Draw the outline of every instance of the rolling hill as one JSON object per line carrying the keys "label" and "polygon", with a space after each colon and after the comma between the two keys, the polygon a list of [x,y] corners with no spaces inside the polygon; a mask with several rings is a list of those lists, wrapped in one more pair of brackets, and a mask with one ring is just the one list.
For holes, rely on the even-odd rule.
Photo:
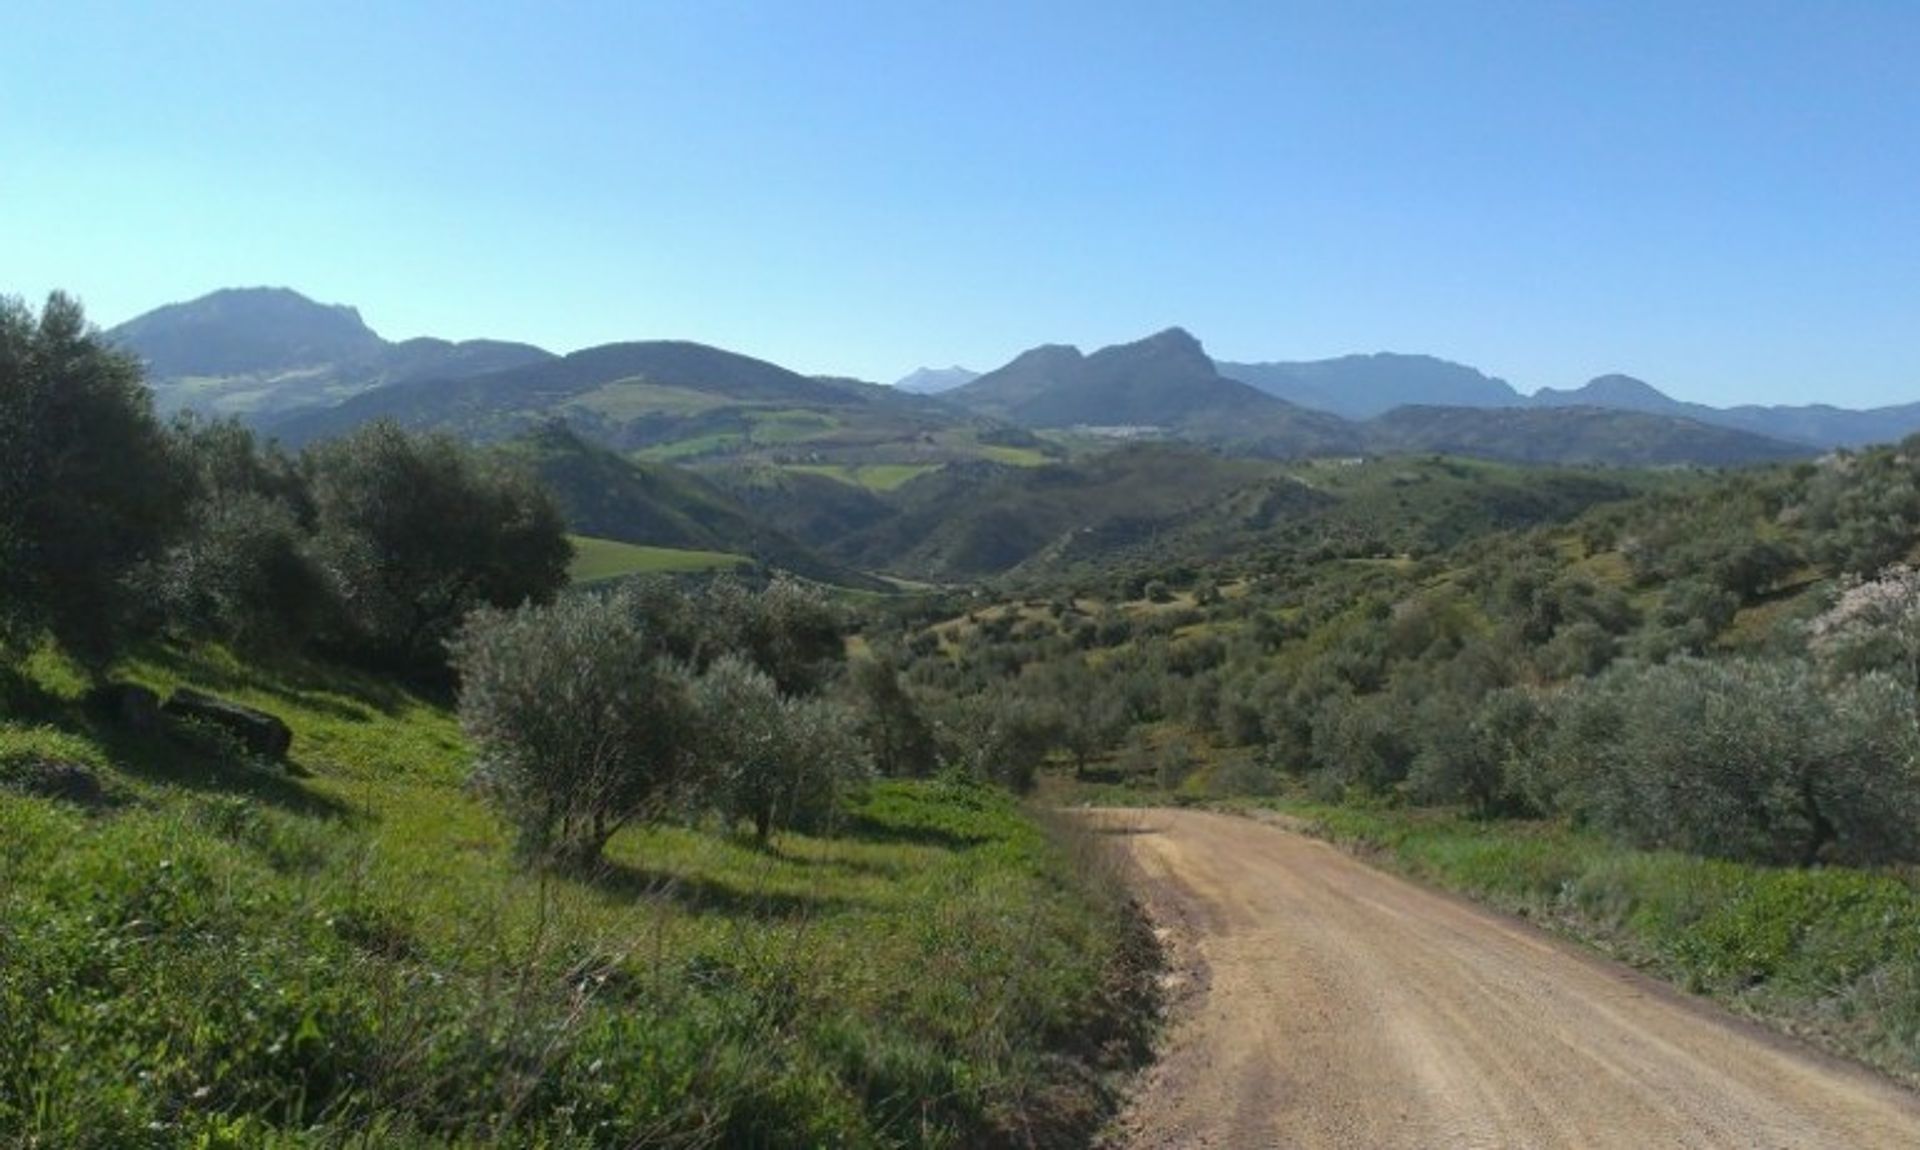
{"label": "rolling hill", "polygon": [[824,556],[762,519],[698,475],[681,468],[635,461],[591,444],[561,424],[551,422],[502,447],[528,463],[554,493],[574,533],[599,539],[648,547],[741,556],[818,581],[865,589],[879,589],[883,584]]}
{"label": "rolling hill", "polygon": [[1489,409],[1409,406],[1396,409],[1364,424],[1370,449],[1381,454],[1435,453],[1536,464],[1607,464],[1619,466],[1728,466],[1811,457],[1817,452],[1812,446],[1675,417],[1593,407]]}
{"label": "rolling hill", "polygon": [[449,379],[422,379],[367,391],[331,408],[297,414],[271,427],[281,440],[297,445],[337,435],[374,419],[391,419],[409,428],[441,430],[477,442],[504,441],[557,418],[593,442],[657,462],[729,461],[818,466],[887,464],[910,467],[985,456],[1021,433],[932,399],[861,381],[810,377],[744,355],[685,341],[649,341],[604,345],[512,369]]}

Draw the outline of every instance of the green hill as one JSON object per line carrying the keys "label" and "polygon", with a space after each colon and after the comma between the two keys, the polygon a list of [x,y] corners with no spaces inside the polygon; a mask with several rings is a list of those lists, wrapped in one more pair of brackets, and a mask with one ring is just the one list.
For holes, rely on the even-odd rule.
{"label": "green hill", "polygon": [[827,558],[761,519],[720,489],[692,472],[666,465],[637,462],[591,444],[562,425],[548,423],[503,448],[527,460],[555,494],[575,534],[655,548],[741,556],[815,580],[866,589],[881,589],[884,584]]}
{"label": "green hill", "polygon": [[1668,416],[1602,408],[1516,408],[1402,407],[1364,424],[1371,450],[1394,453],[1433,452],[1526,463],[1607,464],[1632,467],[1681,465],[1730,466],[1804,458],[1817,454],[1817,449],[1744,431]]}

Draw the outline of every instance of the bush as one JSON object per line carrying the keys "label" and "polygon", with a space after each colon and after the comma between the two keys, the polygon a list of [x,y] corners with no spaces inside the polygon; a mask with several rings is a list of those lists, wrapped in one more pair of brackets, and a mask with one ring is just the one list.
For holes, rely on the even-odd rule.
{"label": "bush", "polygon": [[343,645],[364,659],[418,673],[433,673],[443,666],[445,644],[469,612],[480,606],[508,607],[549,601],[566,583],[571,551],[560,511],[550,495],[525,473],[480,455],[443,436],[414,437],[389,422],[379,422],[309,451],[306,457],[316,512],[316,549],[344,604],[348,629]]}
{"label": "bush", "polygon": [[772,678],[739,657],[730,654],[715,662],[696,683],[693,695],[698,710],[699,752],[706,764],[701,773],[709,800],[729,822],[752,821],[757,841],[766,842],[774,829],[818,830],[828,822],[842,789],[872,773],[851,712],[826,700],[782,698]]}
{"label": "bush", "polygon": [[18,300],[0,298],[0,575],[7,592],[0,599],[0,638],[29,639],[40,632],[52,633],[68,652],[96,669],[112,657],[140,603],[125,578],[137,565],[158,555],[180,526],[186,495],[183,470],[176,465],[135,361],[107,346],[87,324],[78,302],[55,292],[36,319]]}
{"label": "bush", "polygon": [[1856,864],[1920,857],[1920,781],[1909,698],[1900,684],[1882,674],[1862,677],[1826,690],[1812,667],[1798,661],[1710,662],[1684,658],[1660,667],[1623,666],[1564,695],[1553,709],[1554,729],[1536,766],[1542,798],[1577,818],[1636,845],[1671,848],[1738,860],[1803,865],[1826,861]]}
{"label": "bush", "polygon": [[611,836],[629,821],[662,813],[690,781],[694,713],[684,675],[653,653],[634,605],[624,593],[605,597],[575,596],[549,606],[525,606],[512,611],[484,609],[472,615],[451,646],[454,667],[460,677],[459,716],[477,754],[473,778],[481,791],[517,829],[522,852],[531,859],[586,865],[597,860]]}

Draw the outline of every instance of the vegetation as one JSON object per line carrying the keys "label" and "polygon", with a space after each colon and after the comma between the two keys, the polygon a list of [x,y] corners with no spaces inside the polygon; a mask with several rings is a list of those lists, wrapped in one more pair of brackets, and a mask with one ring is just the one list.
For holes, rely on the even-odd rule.
{"label": "vegetation", "polygon": [[[84,700],[82,677],[43,653],[13,694],[31,705],[0,725],[0,1144],[88,1147],[424,1145],[907,1146],[1073,1145],[1112,1103],[1105,1075],[1143,1054],[1147,945],[1085,846],[1043,830],[1003,795],[965,782],[881,782],[848,801],[832,837],[784,832],[772,850],[682,819],[621,832],[590,871],[523,870],[490,810],[465,790],[466,754],[450,713],[381,679],[303,663],[272,673],[210,651],[155,648],[115,672],[158,689],[195,682],[281,713],[297,732],[291,777],[213,744],[134,734]],[[54,762],[99,783],[95,800],[32,794],[25,776]]]}
{"label": "vegetation", "polygon": [[139,602],[125,576],[164,547],[181,522],[185,486],[133,360],[107,348],[89,331],[77,302],[56,292],[37,317],[15,300],[0,300],[0,572],[8,589],[0,605],[0,640],[50,631],[77,655],[95,664],[106,660],[130,626]]}
{"label": "vegetation", "polygon": [[569,577],[575,584],[590,583],[636,575],[663,574],[731,570],[749,562],[742,556],[720,552],[680,549],[639,545],[575,535],[570,537],[574,557],[569,569]]}

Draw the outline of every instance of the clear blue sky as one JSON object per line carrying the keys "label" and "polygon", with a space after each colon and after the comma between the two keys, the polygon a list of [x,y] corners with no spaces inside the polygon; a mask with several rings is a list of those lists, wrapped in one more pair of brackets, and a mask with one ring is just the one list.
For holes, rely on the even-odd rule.
{"label": "clear blue sky", "polygon": [[1920,3],[1439,3],[1190,4],[926,2],[495,4],[27,2],[9,6],[0,54],[0,291],[32,297],[67,287],[103,325],[222,286],[273,284],[356,306],[382,335],[522,338],[562,351],[620,338],[695,338],[811,371],[889,380],[921,364],[991,367],[1040,341],[1101,345],[1184,324],[1220,359],[1289,359],[1378,350],[1424,351],[1470,363],[1528,390],[1625,370],[1687,399],[1868,404],[1920,400]]}

